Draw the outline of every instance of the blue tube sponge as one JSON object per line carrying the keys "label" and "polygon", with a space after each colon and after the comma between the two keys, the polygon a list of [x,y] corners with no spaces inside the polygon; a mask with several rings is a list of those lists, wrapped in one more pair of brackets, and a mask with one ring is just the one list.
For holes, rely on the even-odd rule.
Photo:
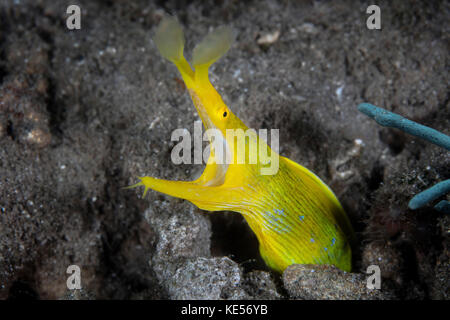
{"label": "blue tube sponge", "polygon": [[[368,103],[363,103],[358,106],[358,110],[375,120],[379,124],[386,127],[390,127],[399,129],[407,133],[423,139],[449,150],[450,150],[450,137],[438,131],[405,118],[399,115]],[[414,210],[420,208],[442,196],[450,192],[450,179],[436,184],[436,185],[418,194],[411,199],[408,205],[410,209]],[[442,199],[434,208],[439,211],[447,213],[450,213],[450,202]]]}
{"label": "blue tube sponge", "polygon": [[387,127],[397,128],[409,134],[419,137],[444,148],[450,151],[450,137],[436,130],[407,119],[399,115],[367,103],[363,103],[358,106],[358,110],[375,120],[380,125]]}
{"label": "blue tube sponge", "polygon": [[443,200],[439,202],[434,208],[439,211],[445,213],[450,214],[450,202],[445,200]]}
{"label": "blue tube sponge", "polygon": [[435,200],[441,196],[450,192],[450,179],[436,184],[430,188],[423,191],[412,198],[409,203],[409,208],[414,210],[422,207],[431,201]]}

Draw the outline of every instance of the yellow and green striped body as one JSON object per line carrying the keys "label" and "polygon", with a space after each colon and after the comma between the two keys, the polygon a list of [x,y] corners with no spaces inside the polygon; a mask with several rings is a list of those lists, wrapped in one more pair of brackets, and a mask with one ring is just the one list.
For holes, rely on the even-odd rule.
{"label": "yellow and green striped body", "polygon": [[280,167],[278,173],[273,176],[259,176],[249,187],[254,192],[248,192],[251,199],[252,204],[239,210],[257,236],[260,246],[260,252],[267,265],[273,269],[281,272],[291,264],[323,264],[334,265],[345,271],[351,271],[351,250],[347,236],[352,236],[353,231],[345,213],[339,202],[329,188],[317,177],[305,168],[286,158],[280,156]]}

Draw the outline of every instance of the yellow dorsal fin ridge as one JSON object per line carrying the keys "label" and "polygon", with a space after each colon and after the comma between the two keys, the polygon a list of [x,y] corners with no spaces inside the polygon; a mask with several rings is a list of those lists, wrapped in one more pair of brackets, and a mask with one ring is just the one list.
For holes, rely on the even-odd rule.
{"label": "yellow dorsal fin ridge", "polygon": [[192,63],[194,67],[199,66],[209,66],[212,64],[225,54],[230,48],[233,41],[233,34],[231,28],[227,26],[221,26],[210,33],[194,48],[193,55]]}
{"label": "yellow dorsal fin ridge", "polygon": [[185,40],[182,28],[178,21],[174,17],[168,16],[162,20],[157,29],[154,37],[154,41],[161,55],[168,60],[174,63],[183,59],[183,52],[184,48]]}

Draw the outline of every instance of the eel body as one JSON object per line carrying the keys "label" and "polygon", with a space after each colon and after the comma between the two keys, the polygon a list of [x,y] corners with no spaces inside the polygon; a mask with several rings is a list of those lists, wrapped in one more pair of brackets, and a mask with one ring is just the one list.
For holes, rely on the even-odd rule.
{"label": "eel body", "polygon": [[[268,266],[277,272],[283,272],[286,267],[292,264],[322,264],[333,265],[345,271],[351,271],[351,242],[354,235],[349,219],[335,195],[325,183],[312,172],[287,158],[280,156],[253,130],[248,130],[247,126],[226,106],[221,97],[209,81],[208,68],[230,48],[233,38],[230,29],[222,27],[207,35],[193,50],[192,68],[183,55],[184,43],[184,36],[180,25],[173,17],[167,17],[162,21],[157,30],[154,41],[162,56],[176,65],[182,77],[205,128],[215,130],[210,139],[223,145],[225,152],[217,152],[216,144],[212,144],[208,161],[202,175],[194,181],[176,181],[164,180],[146,176],[139,178],[140,182],[130,187],[145,186],[144,196],[149,189],[187,200],[203,210],[212,211],[233,211],[241,213],[257,237],[261,255]],[[257,161],[243,161],[240,157],[244,153],[249,159],[252,154]],[[227,135],[228,131],[239,134],[233,136]],[[270,155],[270,159],[261,155]]]}

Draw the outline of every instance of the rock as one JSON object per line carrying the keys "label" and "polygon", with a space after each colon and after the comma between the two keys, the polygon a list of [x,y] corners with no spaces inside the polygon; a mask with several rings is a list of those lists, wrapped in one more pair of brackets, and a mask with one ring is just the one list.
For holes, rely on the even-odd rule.
{"label": "rock", "polygon": [[241,286],[242,278],[242,272],[237,264],[227,257],[221,258],[203,258],[189,259],[177,269],[172,277],[166,279],[165,284],[172,299],[243,299],[248,299],[248,296]]}
{"label": "rock", "polygon": [[[179,262],[191,258],[206,257],[210,257],[210,245],[211,227],[208,219],[184,201],[176,200],[169,201],[155,201],[153,206],[148,209],[145,213],[146,219],[155,233],[156,237],[155,251],[150,259],[149,263],[160,283],[166,284],[168,280],[172,278],[179,267]],[[166,210],[170,208],[172,212]],[[171,289],[167,286],[167,290]]]}
{"label": "rock", "polygon": [[262,271],[253,271],[244,275],[243,287],[248,294],[252,299],[264,300],[268,300],[281,299],[282,295],[278,291],[275,283],[270,273]]}
{"label": "rock", "polygon": [[367,280],[367,276],[363,274],[345,272],[333,266],[319,265],[291,265],[283,272],[283,283],[289,294],[293,298],[311,300],[367,300],[390,299],[395,298],[392,294],[384,291],[383,287],[379,290],[375,289],[371,290],[366,288]]}
{"label": "rock", "polygon": [[266,33],[261,35],[257,40],[258,45],[263,46],[269,46],[273,44],[278,41],[280,34],[280,30],[275,30],[274,32]]}
{"label": "rock", "polygon": [[[169,201],[155,201],[144,214],[146,219],[157,235],[158,240],[154,257],[156,259],[167,260],[180,258],[203,257],[210,257],[210,249],[211,225],[206,215],[185,201],[173,200]],[[170,208],[171,212],[166,211]]]}
{"label": "rock", "polygon": [[[220,258],[210,258],[210,247],[211,225],[205,214],[200,213],[192,206],[183,201],[176,200],[157,202],[145,212],[146,219],[156,234],[157,241],[156,250],[149,263],[158,280],[170,299],[274,299],[281,298],[268,272],[255,272],[243,275],[241,267],[237,263],[226,257]],[[176,210],[172,212],[165,211],[170,207]]]}

